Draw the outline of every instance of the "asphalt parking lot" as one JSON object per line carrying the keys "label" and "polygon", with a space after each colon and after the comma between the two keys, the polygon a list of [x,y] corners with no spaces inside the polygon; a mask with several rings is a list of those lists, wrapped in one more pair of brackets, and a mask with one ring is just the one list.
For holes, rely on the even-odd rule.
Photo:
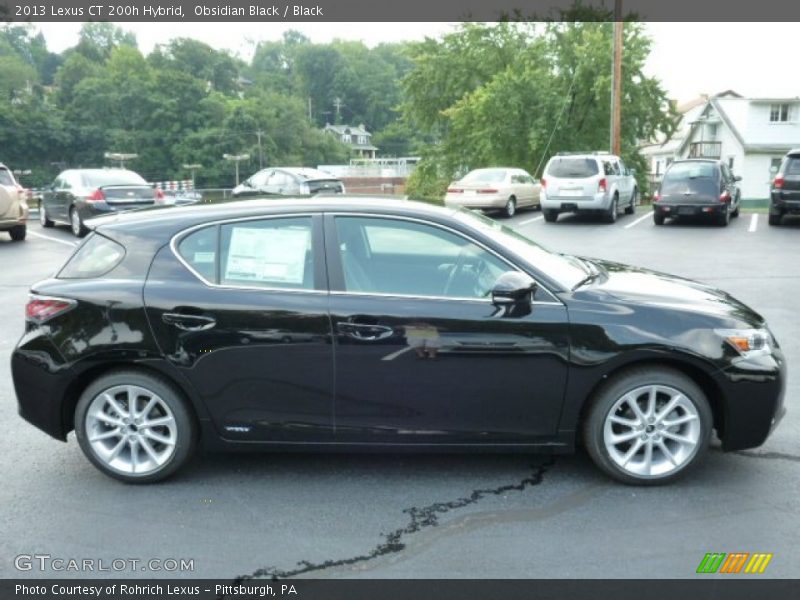
{"label": "asphalt parking lot", "polygon": [[[690,578],[706,552],[769,552],[775,554],[763,577],[800,578],[799,444],[800,346],[796,298],[800,298],[800,219],[779,228],[767,227],[766,214],[744,214],[725,228],[684,221],[655,228],[647,210],[643,208],[610,226],[591,219],[563,215],[557,224],[545,224],[539,212],[523,212],[506,222],[554,250],[621,261],[697,279],[725,289],[766,316],[790,363],[786,418],[764,447],[732,455],[713,450],[699,467],[674,486],[648,489],[625,487],[603,477],[584,454],[554,459],[520,455],[335,455],[273,454],[205,456],[166,484],[130,487],[103,476],[82,455],[72,435],[67,445],[51,439],[17,417],[8,358],[22,330],[28,285],[51,274],[71,251],[75,241],[66,228],[43,229],[34,221],[26,243],[13,243],[0,233],[0,507],[0,577],[86,576],[69,572],[21,573],[13,567],[16,555],[40,553],[63,558],[123,559],[180,558],[194,559],[193,577],[233,578],[244,575],[389,578],[488,578],[593,577]],[[122,573],[131,576],[171,576],[176,573]]]}

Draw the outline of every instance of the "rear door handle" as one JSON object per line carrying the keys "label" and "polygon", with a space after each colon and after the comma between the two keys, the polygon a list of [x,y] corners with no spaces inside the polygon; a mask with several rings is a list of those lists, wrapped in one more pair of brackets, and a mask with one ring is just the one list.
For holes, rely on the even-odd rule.
{"label": "rear door handle", "polygon": [[179,329],[186,331],[201,331],[213,328],[216,324],[216,320],[211,317],[178,313],[164,313],[162,316],[162,321],[167,324],[172,325]]}
{"label": "rear door handle", "polygon": [[394,332],[393,328],[384,325],[362,324],[356,323],[342,322],[337,324],[337,328],[339,332],[352,338],[360,340],[371,341],[381,340],[390,337]]}

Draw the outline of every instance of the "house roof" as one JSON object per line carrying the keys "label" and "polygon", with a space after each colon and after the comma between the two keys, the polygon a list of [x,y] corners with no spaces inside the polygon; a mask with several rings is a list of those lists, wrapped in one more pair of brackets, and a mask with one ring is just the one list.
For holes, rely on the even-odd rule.
{"label": "house roof", "polygon": [[324,130],[332,131],[340,135],[357,135],[370,136],[373,135],[366,130],[364,124],[359,124],[358,126],[346,125],[336,125],[326,124]]}

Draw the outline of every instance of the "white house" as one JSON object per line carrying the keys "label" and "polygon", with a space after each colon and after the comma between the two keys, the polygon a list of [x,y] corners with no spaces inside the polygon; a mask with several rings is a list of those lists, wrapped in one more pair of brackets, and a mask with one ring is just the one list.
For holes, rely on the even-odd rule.
{"label": "white house", "polygon": [[356,157],[362,158],[375,159],[378,148],[371,144],[371,138],[372,134],[368,132],[363,124],[356,126],[326,124],[324,131],[334,134],[344,143],[350,147]]}
{"label": "white house", "polygon": [[682,117],[676,133],[668,140],[659,140],[642,148],[642,152],[649,160],[652,180],[659,180],[670,161],[681,158],[712,158],[724,160],[741,179],[742,199],[765,199],[769,197],[770,183],[783,157],[790,149],[800,147],[800,98],[743,98],[731,90],[681,107]]}

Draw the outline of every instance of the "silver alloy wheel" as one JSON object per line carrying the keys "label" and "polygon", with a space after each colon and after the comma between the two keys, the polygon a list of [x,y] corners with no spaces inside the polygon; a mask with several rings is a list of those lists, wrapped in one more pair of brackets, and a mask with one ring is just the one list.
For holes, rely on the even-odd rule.
{"label": "silver alloy wheel", "polygon": [[624,471],[636,477],[645,478],[656,478],[670,475],[690,462],[698,451],[702,428],[698,411],[693,402],[682,392],[670,386],[650,385],[637,388],[625,394],[617,400],[606,416],[603,433],[605,447],[611,460]]}
{"label": "silver alloy wheel", "polygon": [[73,207],[70,212],[70,221],[72,233],[76,236],[80,236],[82,228],[82,224],[77,209]]}
{"label": "silver alloy wheel", "polygon": [[47,219],[44,206],[40,203],[39,212],[39,218],[40,222],[43,227],[46,225]]}
{"label": "silver alloy wheel", "polygon": [[148,475],[160,469],[174,454],[177,441],[177,426],[173,413],[169,407],[158,395],[140,386],[128,385],[118,385],[110,388],[98,394],[92,401],[86,413],[85,426],[87,440],[95,456],[110,468],[126,475]]}
{"label": "silver alloy wheel", "polygon": [[513,217],[516,211],[516,203],[514,199],[513,198],[509,198],[507,202],[505,210],[508,217]]}

